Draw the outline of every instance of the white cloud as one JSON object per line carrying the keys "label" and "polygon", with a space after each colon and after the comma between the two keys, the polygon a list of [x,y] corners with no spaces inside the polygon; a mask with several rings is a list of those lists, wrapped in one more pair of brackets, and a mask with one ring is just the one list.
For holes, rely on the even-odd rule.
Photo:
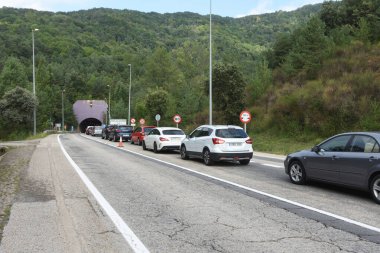
{"label": "white cloud", "polygon": [[274,12],[274,10],[272,8],[273,1],[272,0],[270,1],[261,1],[257,4],[255,8],[249,11],[248,13],[244,14],[237,15],[237,19],[238,18],[251,15],[256,15],[266,13]]}

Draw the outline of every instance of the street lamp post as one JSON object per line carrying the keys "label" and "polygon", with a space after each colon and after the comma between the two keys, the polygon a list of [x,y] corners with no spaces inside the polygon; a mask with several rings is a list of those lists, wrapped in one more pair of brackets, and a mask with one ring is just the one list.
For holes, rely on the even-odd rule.
{"label": "street lamp post", "polygon": [[109,93],[108,106],[108,110],[109,116],[108,119],[109,117],[109,122],[110,124],[111,116],[111,86],[109,85],[106,86],[109,87]]}
{"label": "street lamp post", "polygon": [[65,89],[62,89],[62,128],[63,132],[65,130],[64,125],[64,95]]}
{"label": "street lamp post", "polygon": [[[36,28],[34,29],[32,29],[32,50],[33,58],[32,56],[33,64],[33,95],[34,99],[36,99],[36,95],[35,80],[35,52],[34,47],[35,49],[34,38],[34,32],[40,30]],[[33,112],[33,135],[36,135],[36,105],[34,105]]]}
{"label": "street lamp post", "polygon": [[209,47],[210,52],[210,57],[209,76],[209,124],[212,125],[212,0],[210,0],[210,33],[209,40],[210,45]]}
{"label": "street lamp post", "polygon": [[129,82],[130,80],[129,87],[129,98],[128,113],[128,124],[127,122],[128,126],[130,124],[130,120],[131,104],[131,71],[132,65],[130,64],[128,64],[130,72],[130,76],[129,80],[130,78]]}

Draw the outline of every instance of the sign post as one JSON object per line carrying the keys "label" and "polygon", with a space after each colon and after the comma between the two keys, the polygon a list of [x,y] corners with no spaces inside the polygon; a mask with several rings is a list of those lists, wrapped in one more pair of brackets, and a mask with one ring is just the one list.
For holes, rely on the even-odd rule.
{"label": "sign post", "polygon": [[244,130],[246,133],[246,124],[250,122],[252,118],[250,112],[246,111],[242,111],[240,114],[240,117],[239,118],[242,123],[244,123]]}
{"label": "sign post", "polygon": [[177,114],[173,116],[173,120],[175,124],[176,122],[176,126],[178,129],[178,124],[182,122],[182,119],[180,115],[178,114]]}
{"label": "sign post", "polygon": [[135,118],[131,118],[130,121],[131,126],[133,126],[133,130],[136,124],[136,122]]}
{"label": "sign post", "polygon": [[160,114],[156,114],[155,117],[156,122],[157,120],[157,128],[159,126],[159,122],[161,118]]}

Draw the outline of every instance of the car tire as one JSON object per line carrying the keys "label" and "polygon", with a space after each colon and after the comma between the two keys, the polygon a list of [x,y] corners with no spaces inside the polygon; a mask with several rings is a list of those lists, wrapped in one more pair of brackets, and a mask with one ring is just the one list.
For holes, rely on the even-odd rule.
{"label": "car tire", "polygon": [[302,185],[306,183],[306,173],[303,164],[299,161],[293,161],[289,166],[289,177],[292,183],[299,185]]}
{"label": "car tire", "polygon": [[243,159],[245,160],[241,160],[238,162],[242,165],[248,165],[250,163],[250,159]]}
{"label": "car tire", "polygon": [[139,147],[140,146],[142,145],[142,144],[139,138],[137,143]]}
{"label": "car tire", "polygon": [[145,141],[143,141],[142,146],[143,150],[147,150],[146,146]]}
{"label": "car tire", "polygon": [[372,180],[370,184],[370,190],[372,197],[377,204],[380,204],[380,175],[376,175]]}
{"label": "car tire", "polygon": [[188,157],[185,145],[182,145],[180,149],[180,151],[181,159],[186,160],[188,160],[189,159],[189,155]]}
{"label": "car tire", "polygon": [[155,153],[156,153],[160,152],[158,151],[156,142],[154,142],[153,149],[154,154]]}
{"label": "car tire", "polygon": [[202,157],[205,164],[205,165],[210,166],[214,164],[214,161],[212,160],[210,151],[206,148],[206,150],[205,148],[202,154]]}

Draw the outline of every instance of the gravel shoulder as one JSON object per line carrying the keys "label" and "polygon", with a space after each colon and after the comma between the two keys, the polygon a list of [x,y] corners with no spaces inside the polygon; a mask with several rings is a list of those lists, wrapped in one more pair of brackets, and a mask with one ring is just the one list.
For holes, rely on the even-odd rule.
{"label": "gravel shoulder", "polygon": [[3,153],[0,159],[0,243],[2,238],[4,228],[8,221],[12,204],[14,203],[15,199],[20,188],[20,182],[23,172],[25,172],[28,166],[30,160],[35,149],[35,144],[17,147],[9,149],[7,153]]}

